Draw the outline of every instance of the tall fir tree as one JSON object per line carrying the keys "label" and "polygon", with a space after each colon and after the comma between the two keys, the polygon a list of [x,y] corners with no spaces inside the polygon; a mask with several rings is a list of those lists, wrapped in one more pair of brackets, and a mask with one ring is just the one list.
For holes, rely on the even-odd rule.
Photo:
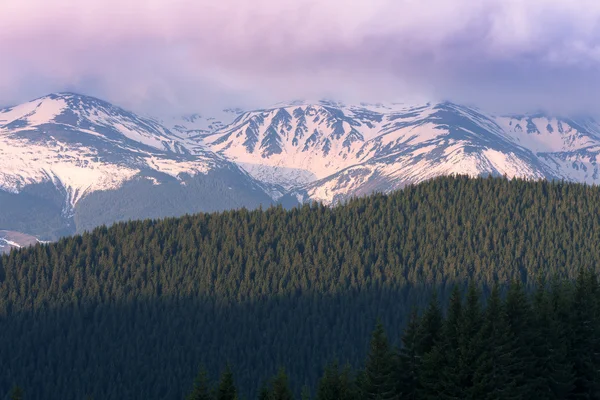
{"label": "tall fir tree", "polygon": [[202,366],[194,382],[193,388],[186,398],[186,400],[213,400],[212,389],[208,375],[208,374],[204,366]]}
{"label": "tall fir tree", "polygon": [[428,399],[444,399],[451,400],[464,398],[464,391],[461,385],[461,372],[460,368],[461,362],[460,358],[461,334],[463,315],[462,293],[458,286],[454,286],[449,301],[447,316],[444,322],[440,341],[424,359],[421,375],[422,397]]}
{"label": "tall fir tree", "polygon": [[269,387],[266,383],[263,383],[260,388],[258,394],[258,400],[270,400],[271,396],[271,393]]}
{"label": "tall fir tree", "polygon": [[598,322],[597,281],[594,273],[589,273],[581,267],[579,271],[574,290],[571,320],[572,333],[570,358],[573,364],[575,376],[573,389],[569,398],[574,399],[591,399],[600,398],[600,353],[598,331]]}
{"label": "tall fir tree", "polygon": [[535,390],[540,384],[540,379],[536,371],[536,360],[532,349],[535,343],[537,343],[539,334],[534,328],[533,323],[533,314],[530,300],[521,281],[517,280],[513,280],[508,289],[505,301],[505,309],[510,333],[514,338],[514,352],[515,356],[519,361],[522,373],[518,378],[516,384],[525,398],[535,398]]}
{"label": "tall fir tree", "polygon": [[[536,362],[536,374],[537,374],[535,391],[539,399],[555,400],[565,399],[572,389],[574,380],[573,367],[568,356],[569,342],[565,327],[566,323],[562,323],[558,316],[558,308],[562,308],[563,297],[561,291],[555,289],[551,292],[546,289],[545,281],[539,280],[533,300],[534,329],[538,332],[535,343],[532,349]],[[553,296],[561,296],[554,299]]]}
{"label": "tall fir tree", "polygon": [[427,308],[420,319],[419,331],[417,336],[419,339],[417,352],[422,355],[430,352],[439,340],[443,326],[443,314],[439,302],[437,293],[434,291],[432,295]]}
{"label": "tall fir tree", "polygon": [[459,330],[459,352],[458,361],[459,386],[463,393],[461,397],[465,399],[477,399],[473,392],[473,379],[478,358],[483,350],[480,336],[479,335],[482,323],[482,317],[479,291],[473,282],[470,282],[468,286],[465,304],[460,322]]}
{"label": "tall fir tree", "polygon": [[365,381],[362,390],[362,395],[364,399],[382,400],[393,399],[395,395],[394,390],[394,379],[393,375],[394,367],[394,356],[389,344],[382,322],[378,322],[373,332],[365,366]]}
{"label": "tall fir tree", "polygon": [[272,387],[270,391],[270,400],[293,400],[293,395],[289,385],[288,377],[284,369],[282,368],[275,377],[272,382]]}
{"label": "tall fir tree", "polygon": [[235,385],[233,373],[229,365],[227,365],[221,376],[219,384],[217,389],[216,396],[216,400],[237,400],[237,391]]}
{"label": "tall fir tree", "polygon": [[401,345],[397,352],[395,370],[394,376],[395,380],[395,388],[396,398],[414,400],[418,398],[419,386],[419,373],[421,369],[422,355],[420,352],[420,345],[422,342],[420,335],[424,332],[420,328],[420,322],[417,310],[413,309],[408,322],[401,339]]}
{"label": "tall fir tree", "polygon": [[476,361],[473,379],[473,386],[470,397],[474,399],[488,400],[503,399],[509,400],[526,399],[518,390],[517,383],[520,372],[520,367],[514,353],[515,340],[510,331],[506,315],[500,295],[500,290],[497,283],[492,289],[486,308],[481,329],[477,334],[481,351]]}
{"label": "tall fir tree", "polygon": [[340,369],[338,362],[334,361],[326,366],[323,375],[318,384],[316,400],[351,400],[355,399],[354,386],[349,365],[342,369]]}

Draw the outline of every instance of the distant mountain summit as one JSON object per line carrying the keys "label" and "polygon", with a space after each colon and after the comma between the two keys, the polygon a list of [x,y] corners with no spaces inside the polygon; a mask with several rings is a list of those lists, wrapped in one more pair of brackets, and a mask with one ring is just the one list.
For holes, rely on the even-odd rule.
{"label": "distant mountain summit", "polygon": [[489,174],[536,179],[562,179],[595,184],[599,179],[597,162],[600,149],[600,126],[592,119],[569,119],[543,115],[501,116],[490,115],[479,110],[450,103],[415,105],[387,104],[349,106],[330,102],[304,104],[297,103],[244,113],[233,123],[202,138],[203,145],[237,163],[257,179],[280,189],[275,195],[292,194],[302,200],[317,200],[330,203],[355,195],[390,191],[437,176],[452,174],[485,175]]}
{"label": "distant mountain summit", "polygon": [[278,201],[288,206],[314,200],[332,204],[352,196],[391,191],[441,175],[464,174],[475,176],[492,174],[533,179],[560,179],[599,184],[600,125],[591,118],[567,118],[540,114],[499,116],[448,102],[433,104],[370,104],[348,105],[333,101],[295,102],[257,110],[227,109],[213,117],[198,113],[162,120],[141,116],[96,98],[72,93],[55,93],[0,111],[0,229],[19,231],[47,239],[126,219],[171,216],[186,213],[265,205]]}
{"label": "distant mountain summit", "polygon": [[71,93],[59,93],[45,96],[23,104],[0,110],[0,228],[34,234],[42,238],[51,238],[119,220],[177,215],[190,212],[211,211],[270,203],[271,199],[263,190],[260,184],[234,164],[208,150],[199,149],[184,137],[173,132],[153,119],[145,118],[95,98]]}

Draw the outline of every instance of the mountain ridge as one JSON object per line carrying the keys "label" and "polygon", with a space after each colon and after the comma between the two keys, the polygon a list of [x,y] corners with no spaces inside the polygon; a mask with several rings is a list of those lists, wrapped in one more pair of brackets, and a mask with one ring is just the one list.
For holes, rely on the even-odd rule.
{"label": "mountain ridge", "polygon": [[[170,210],[164,216],[203,211],[214,211],[243,206],[255,207],[261,204],[270,204],[271,198],[263,191],[262,186],[234,164],[208,150],[195,148],[193,153],[186,147],[187,139],[174,133],[153,119],[143,117],[96,98],[70,93],[48,95],[22,104],[0,110],[0,208],[8,210],[0,216],[0,226],[48,238],[56,236],[44,227],[21,226],[20,220],[27,219],[28,209],[22,205],[26,202],[44,212],[48,220],[61,221],[63,233],[77,231],[77,215],[82,212],[81,201],[99,193],[116,195],[104,205],[97,203],[93,210],[84,214],[93,216],[101,214],[113,204],[121,202],[130,212],[115,209],[106,219],[98,222],[107,223],[125,219],[161,216],[160,212],[138,213],[134,204],[150,204]],[[178,205],[179,200],[169,197],[168,190],[188,199],[193,191],[198,198],[197,206],[186,200],[184,208]],[[130,198],[123,203],[124,187]],[[153,203],[153,198],[163,198],[161,204]],[[54,204],[52,210],[42,204]],[[247,198],[247,202],[241,202],[239,198]],[[213,188],[202,188],[206,184]]]}
{"label": "mountain ridge", "polygon": [[[497,115],[450,102],[414,104],[386,103],[349,105],[329,100],[311,102],[297,101],[255,110],[225,109],[217,118],[198,113],[167,119],[141,116],[100,99],[71,92],[50,94],[16,106],[0,109],[0,205],[14,214],[14,219],[0,214],[0,225],[45,238],[93,227],[97,224],[135,218],[174,216],[184,213],[266,205],[280,202],[288,206],[313,201],[334,204],[353,196],[392,191],[442,175],[501,175],[531,179],[563,180],[593,184],[600,183],[600,126],[593,118],[552,116],[544,113]],[[26,213],[33,207],[44,215],[45,226],[62,220],[60,229],[28,228],[32,221]]]}

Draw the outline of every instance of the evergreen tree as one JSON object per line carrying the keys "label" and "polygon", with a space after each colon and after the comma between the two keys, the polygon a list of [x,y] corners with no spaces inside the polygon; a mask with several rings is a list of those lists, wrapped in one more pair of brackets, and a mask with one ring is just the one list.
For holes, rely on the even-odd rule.
{"label": "evergreen tree", "polygon": [[405,329],[402,337],[400,349],[397,351],[396,370],[394,375],[396,380],[395,391],[397,398],[408,399],[413,400],[418,398],[417,394],[420,389],[419,384],[419,374],[421,369],[422,355],[419,348],[423,341],[418,334],[424,333],[420,328],[420,322],[418,316],[417,310],[413,308],[408,324]]}
{"label": "evergreen tree", "polygon": [[516,385],[520,388],[519,390],[525,398],[535,398],[535,388],[540,386],[540,379],[536,371],[536,361],[533,352],[532,347],[538,340],[538,334],[533,328],[533,315],[529,298],[524,289],[523,285],[520,281],[514,280],[510,285],[506,296],[505,305],[505,309],[510,333],[514,338],[514,352],[515,356],[519,361],[522,373],[517,380]]}
{"label": "evergreen tree", "polygon": [[419,339],[417,353],[423,355],[430,352],[436,343],[439,341],[443,325],[443,317],[439,302],[437,293],[433,292],[429,304],[422,317],[417,336]]}
{"label": "evergreen tree", "polygon": [[459,327],[459,353],[458,358],[459,362],[458,367],[459,382],[458,387],[463,393],[462,398],[466,398],[476,399],[473,393],[473,382],[477,360],[480,356],[483,350],[481,339],[479,334],[482,323],[482,318],[480,300],[480,294],[473,282],[470,282],[468,287],[465,306],[461,316],[461,321]]}
{"label": "evergreen tree", "polygon": [[258,400],[267,400],[271,399],[271,394],[268,385],[265,383],[263,383],[260,388],[258,394]]}
{"label": "evergreen tree", "polygon": [[585,399],[600,398],[600,353],[598,331],[598,304],[596,295],[598,291],[595,274],[589,274],[582,268],[579,272],[575,286],[573,298],[573,309],[571,322],[572,332],[570,357],[573,364],[575,376],[573,389],[569,398],[574,399]]}
{"label": "evergreen tree", "polygon": [[371,399],[382,400],[394,398],[393,363],[393,354],[388,342],[382,323],[378,322],[373,332],[367,357],[365,368],[365,381],[362,390],[363,399]]}
{"label": "evergreen tree", "polygon": [[273,380],[272,385],[270,396],[270,400],[293,400],[293,395],[289,386],[288,378],[286,373],[284,369],[280,369],[278,373]]}
{"label": "evergreen tree", "polygon": [[237,392],[234,381],[233,373],[229,365],[227,365],[225,370],[222,374],[217,391],[216,396],[216,400],[237,400]]}
{"label": "evergreen tree", "polygon": [[463,344],[461,340],[461,336],[463,317],[462,295],[458,286],[454,286],[450,299],[447,316],[443,326],[441,338],[439,342],[427,356],[425,357],[420,380],[423,387],[423,397],[427,399],[463,399],[465,396],[461,380],[461,368],[462,364],[460,351]]}
{"label": "evergreen tree", "polygon": [[211,400],[213,399],[211,386],[206,369],[202,366],[194,382],[193,388],[186,398],[188,400]]}
{"label": "evergreen tree", "polygon": [[353,400],[355,395],[349,367],[346,367],[341,371],[337,361],[334,362],[326,366],[323,376],[319,381],[316,400]]}
{"label": "evergreen tree", "polygon": [[515,341],[510,331],[502,302],[498,285],[494,285],[488,301],[481,330],[477,333],[481,351],[476,361],[473,379],[473,387],[470,398],[483,400],[502,399],[527,399],[518,391],[517,382],[520,372],[520,367],[514,353]]}
{"label": "evergreen tree", "polygon": [[538,333],[536,343],[532,348],[536,363],[537,382],[538,386],[534,389],[538,398],[552,400],[565,399],[572,390],[574,378],[573,367],[568,358],[568,344],[569,340],[566,334],[565,324],[561,324],[558,309],[565,307],[561,288],[555,282],[552,293],[546,290],[544,282],[540,281],[534,296],[534,323],[535,329]]}

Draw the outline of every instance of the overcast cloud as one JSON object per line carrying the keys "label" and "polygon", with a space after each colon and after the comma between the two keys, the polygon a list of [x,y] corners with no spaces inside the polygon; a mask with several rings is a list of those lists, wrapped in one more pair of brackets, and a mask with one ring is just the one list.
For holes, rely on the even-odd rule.
{"label": "overcast cloud", "polygon": [[247,107],[301,98],[334,98],[349,102],[449,100],[476,105],[499,112],[542,109],[561,112],[600,113],[597,94],[600,89],[600,2],[594,0],[217,0],[0,0],[0,104],[15,103],[51,92],[68,90],[98,96],[141,112],[185,112],[237,105]]}

